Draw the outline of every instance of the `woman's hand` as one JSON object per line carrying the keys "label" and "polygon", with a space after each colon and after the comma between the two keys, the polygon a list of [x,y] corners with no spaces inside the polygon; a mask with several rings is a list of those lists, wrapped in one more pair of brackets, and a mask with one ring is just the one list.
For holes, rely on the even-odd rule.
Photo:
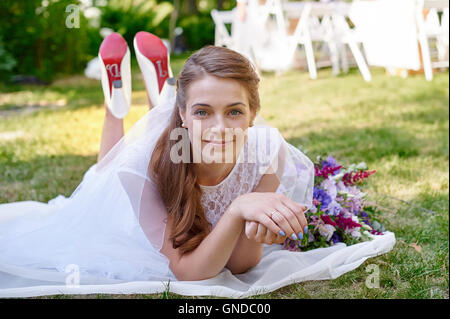
{"label": "woman's hand", "polygon": [[[303,236],[304,229],[308,225],[304,215],[305,207],[290,199],[286,195],[270,192],[253,192],[241,195],[234,200],[230,205],[231,210],[237,213],[237,215],[246,221],[253,221],[262,224],[270,231],[282,237],[288,236],[295,240]],[[263,229],[261,229],[261,237]]]}
{"label": "woman's hand", "polygon": [[258,222],[250,221],[246,221],[245,228],[245,233],[248,239],[256,242],[270,245],[273,244],[283,244],[287,236],[281,236],[280,234],[276,234],[271,231],[266,227]]}

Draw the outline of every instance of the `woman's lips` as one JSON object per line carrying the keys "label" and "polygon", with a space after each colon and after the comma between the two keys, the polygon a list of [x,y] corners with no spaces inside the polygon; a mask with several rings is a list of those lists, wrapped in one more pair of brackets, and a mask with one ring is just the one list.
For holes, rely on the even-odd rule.
{"label": "woman's lips", "polygon": [[204,141],[207,143],[219,145],[225,145],[226,143],[230,143],[234,141],[232,140],[230,141]]}

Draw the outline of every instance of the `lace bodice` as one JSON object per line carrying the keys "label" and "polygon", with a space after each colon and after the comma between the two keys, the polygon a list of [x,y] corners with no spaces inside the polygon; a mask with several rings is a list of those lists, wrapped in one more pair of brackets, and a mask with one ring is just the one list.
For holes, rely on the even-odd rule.
{"label": "lace bodice", "polygon": [[220,184],[213,186],[201,186],[203,193],[201,201],[207,218],[214,228],[215,226],[227,208],[234,199],[240,195],[251,192],[256,186],[262,176],[257,176],[254,168],[256,164],[248,163],[237,163],[229,174]]}
{"label": "lace bodice", "polygon": [[[237,162],[229,174],[222,182],[217,185],[211,186],[200,185],[203,192],[201,200],[205,213],[206,217],[214,228],[222,215],[234,199],[243,194],[254,191],[264,173],[265,166],[268,166],[268,156],[260,156],[258,161],[257,151],[262,148],[257,146],[258,133],[261,139],[261,134],[249,127],[247,140],[242,149],[238,157]],[[269,142],[269,135],[266,140]]]}

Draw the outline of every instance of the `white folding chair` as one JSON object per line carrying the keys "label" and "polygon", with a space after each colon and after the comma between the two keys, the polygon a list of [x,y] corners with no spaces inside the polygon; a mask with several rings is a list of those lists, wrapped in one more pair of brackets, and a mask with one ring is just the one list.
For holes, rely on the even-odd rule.
{"label": "white folding chair", "polygon": [[[431,81],[433,77],[433,68],[442,68],[449,67],[448,51],[449,49],[449,0],[418,0],[416,8],[416,18],[418,38],[420,45],[425,76],[428,81]],[[432,61],[430,52],[429,39],[435,38],[437,42],[438,56],[438,61]],[[429,10],[428,15],[424,18],[424,10]],[[438,11],[442,14],[442,19],[439,21]]]}
{"label": "white folding chair", "polygon": [[290,68],[294,59],[295,48],[295,44],[290,42],[287,36],[285,20],[281,3],[281,0],[268,0],[260,6],[255,3],[248,9],[252,11],[251,19],[253,19],[251,24],[254,32],[258,33],[253,36],[251,43],[251,54],[258,68],[263,70],[280,72]]}
{"label": "white folding chair", "polygon": [[335,13],[335,9],[333,4],[325,3],[322,4],[305,2],[307,3],[286,3],[284,6],[287,18],[299,18],[299,20],[292,37],[296,44],[304,46],[305,50],[307,64],[311,79],[317,78],[317,64],[315,59],[313,43],[317,44],[320,43],[325,44],[328,49],[334,76],[340,73],[339,59],[339,51],[338,44],[334,27],[333,17]]}
{"label": "white folding chair", "polygon": [[[298,22],[294,32],[292,35],[288,36],[289,41],[291,42],[292,50],[292,55],[294,55],[296,48],[297,50],[298,45],[302,45],[304,47],[308,69],[309,74],[311,79],[317,79],[317,68],[314,55],[313,45],[310,24],[312,20],[313,20],[314,25],[318,28],[314,28],[314,39],[318,39],[322,37],[323,32],[317,30],[322,26],[318,20],[313,19],[310,19],[312,8],[311,3],[306,2],[301,10]],[[294,17],[296,13],[292,12],[289,15],[289,17]]]}
{"label": "white folding chair", "polygon": [[345,49],[345,45],[348,45],[357,65],[359,70],[365,81],[371,81],[371,74],[368,65],[360,48],[362,44],[362,40],[358,32],[357,26],[353,29],[350,28],[349,23],[347,19],[350,19],[350,13],[351,7],[343,3],[341,4],[337,4],[332,15],[333,28],[339,48],[339,54],[343,70],[346,72],[348,71],[348,65],[347,54]]}
{"label": "white folding chair", "polygon": [[235,9],[226,11],[219,11],[214,8],[211,12],[211,15],[215,24],[215,46],[224,46],[233,49],[234,43],[232,36],[228,31],[226,27],[227,24],[232,24],[233,20],[235,16]]}

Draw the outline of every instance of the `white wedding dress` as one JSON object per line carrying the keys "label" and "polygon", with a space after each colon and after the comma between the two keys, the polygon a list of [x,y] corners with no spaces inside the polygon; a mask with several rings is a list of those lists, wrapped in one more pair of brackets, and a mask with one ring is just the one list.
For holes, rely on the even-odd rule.
{"label": "white wedding dress", "polygon": [[[215,278],[199,281],[178,281],[168,266],[169,261],[160,251],[164,235],[166,210],[147,172],[150,155],[158,136],[167,125],[169,117],[173,110],[174,99],[150,110],[112,149],[102,160],[89,168],[80,184],[69,198],[60,195],[46,203],[28,201],[0,204],[0,297],[21,297],[60,294],[116,293],[129,294],[162,292],[168,290],[183,295],[209,295],[229,297],[244,297],[272,291],[294,282],[335,278],[346,272],[356,268],[366,259],[390,251],[395,243],[394,234],[389,232],[382,236],[374,236],[374,240],[347,247],[343,244],[305,252],[292,252],[282,249],[281,245],[265,245],[261,262],[245,274],[233,275],[225,267]],[[253,190],[268,167],[278,160],[282,163],[283,171],[277,174],[281,183],[277,191],[307,206],[311,206],[314,181],[313,164],[301,151],[286,142],[277,130],[268,126],[262,121],[248,130],[248,135],[234,168],[220,184],[213,186],[201,186],[203,191],[202,202],[207,218],[214,227],[232,200],[238,196]]]}

